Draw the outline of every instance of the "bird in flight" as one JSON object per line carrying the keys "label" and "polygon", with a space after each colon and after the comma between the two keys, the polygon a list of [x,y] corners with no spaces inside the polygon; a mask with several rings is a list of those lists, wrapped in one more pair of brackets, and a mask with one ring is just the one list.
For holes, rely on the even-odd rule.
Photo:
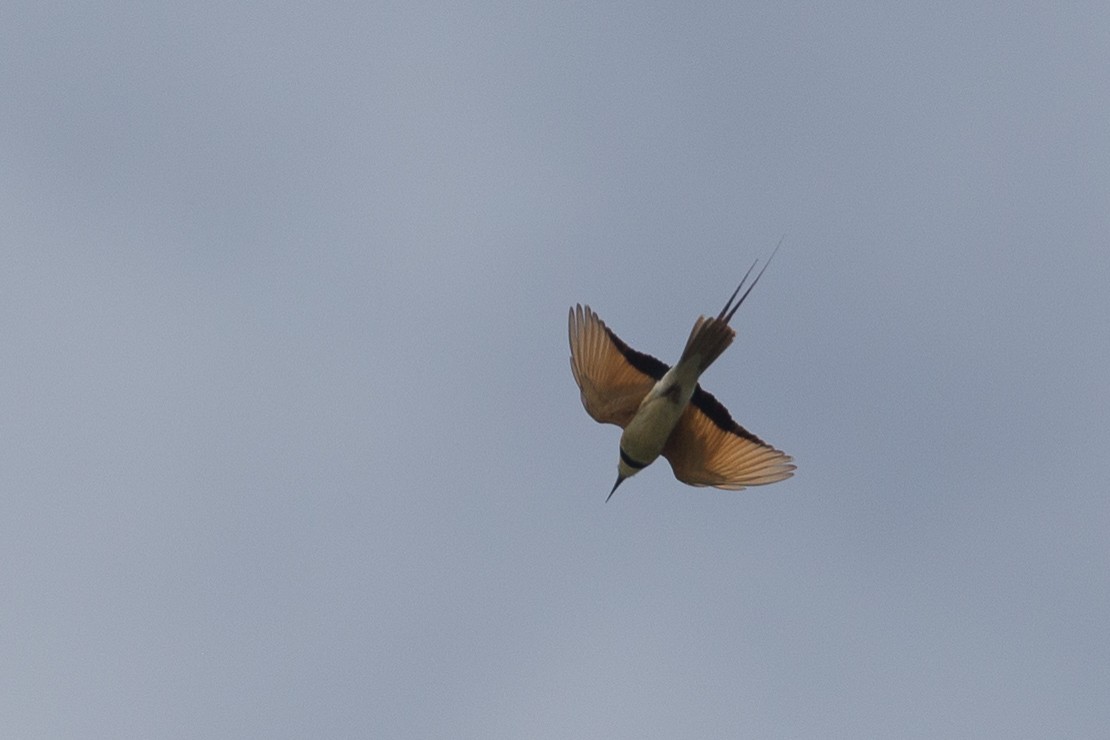
{"label": "bird in flight", "polygon": [[770,258],[743,295],[736,299],[756,264],[752,266],[717,317],[698,317],[678,363],[672,368],[652,356],[634,350],[615,335],[589,306],[576,305],[569,313],[570,364],[585,409],[598,423],[612,423],[624,428],[620,441],[617,479],[606,500],[610,499],[619,485],[663,455],[669,462],[677,479],[692,486],[706,486],[734,490],[781,481],[793,475],[792,458],[741,427],[717,399],[698,385],[698,378],[731,343],[737,333],[728,324],[770,263]]}

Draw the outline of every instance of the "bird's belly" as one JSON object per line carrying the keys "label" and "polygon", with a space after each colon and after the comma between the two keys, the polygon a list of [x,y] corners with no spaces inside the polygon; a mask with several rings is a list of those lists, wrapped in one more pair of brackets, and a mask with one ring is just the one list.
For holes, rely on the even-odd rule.
{"label": "bird's belly", "polygon": [[623,451],[634,460],[645,465],[649,464],[657,458],[678,421],[688,401],[679,394],[651,394],[643,403],[622,433],[620,444]]}

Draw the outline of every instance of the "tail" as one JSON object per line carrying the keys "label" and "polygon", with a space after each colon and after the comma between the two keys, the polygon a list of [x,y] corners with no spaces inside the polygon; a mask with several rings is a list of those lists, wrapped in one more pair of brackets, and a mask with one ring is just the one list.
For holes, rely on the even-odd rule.
{"label": "tail", "polygon": [[729,326],[730,320],[751,292],[777,252],[777,245],[770,258],[738,301],[733,303],[758,261],[751,266],[721,312],[714,318],[699,317],[692,330],[679,362],[695,362],[700,376],[724,351],[732,342],[736,334],[735,330]]}
{"label": "tail", "polygon": [[718,318],[708,318],[701,316],[694,325],[682,355],[679,361],[680,365],[687,362],[696,362],[699,375],[707,369],[723,352],[731,343],[735,336],[735,330],[730,327],[727,322]]}

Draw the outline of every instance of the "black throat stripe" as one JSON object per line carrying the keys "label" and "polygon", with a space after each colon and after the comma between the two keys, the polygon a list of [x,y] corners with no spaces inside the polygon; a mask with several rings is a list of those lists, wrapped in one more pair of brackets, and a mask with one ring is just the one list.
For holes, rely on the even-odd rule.
{"label": "black throat stripe", "polygon": [[620,459],[628,466],[637,470],[645,468],[648,463],[642,463],[632,458],[620,447]]}

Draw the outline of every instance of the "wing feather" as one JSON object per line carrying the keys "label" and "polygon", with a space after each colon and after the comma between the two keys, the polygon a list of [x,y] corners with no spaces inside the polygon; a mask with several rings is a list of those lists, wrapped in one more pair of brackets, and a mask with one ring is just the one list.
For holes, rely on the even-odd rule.
{"label": "wing feather", "polygon": [[588,306],[576,305],[569,313],[570,362],[573,375],[580,389],[583,404],[590,416],[600,423],[612,423],[624,428],[634,415],[641,401],[668,369],[667,365],[652,356],[635,351],[617,337]]}
{"label": "wing feather", "polygon": [[699,385],[662,451],[670,463],[677,479],[692,486],[710,486],[731,490],[739,490],[749,486],[769,484],[791,477],[795,468],[791,457],[769,445],[736,423],[722,404]]}

